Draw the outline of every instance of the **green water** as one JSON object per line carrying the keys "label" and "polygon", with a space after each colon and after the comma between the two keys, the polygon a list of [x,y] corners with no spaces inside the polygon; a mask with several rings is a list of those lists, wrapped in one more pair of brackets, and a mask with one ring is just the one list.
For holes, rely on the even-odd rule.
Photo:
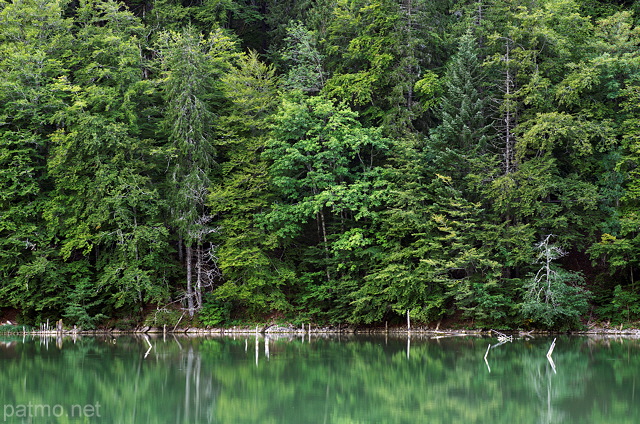
{"label": "green water", "polygon": [[576,337],[558,337],[552,364],[545,357],[552,339],[517,340],[495,347],[483,359],[489,343],[496,344],[497,339],[452,337],[439,339],[395,337],[285,338],[268,340],[252,336],[231,338],[151,338],[152,350],[144,338],[87,338],[57,340],[0,338],[0,419],[12,423],[234,423],[340,423],[640,423],[640,341],[624,339],[599,340]]}

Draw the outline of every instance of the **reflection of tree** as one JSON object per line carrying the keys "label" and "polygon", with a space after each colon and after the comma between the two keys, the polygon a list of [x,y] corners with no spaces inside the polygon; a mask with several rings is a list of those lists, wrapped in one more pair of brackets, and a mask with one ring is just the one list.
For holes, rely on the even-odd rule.
{"label": "reflection of tree", "polygon": [[148,346],[142,339],[118,338],[65,340],[61,349],[41,341],[0,345],[0,397],[6,403],[44,402],[65,405],[101,402],[105,423],[291,423],[353,423],[357,422],[430,423],[574,423],[595,422],[598,416],[605,422],[640,422],[640,413],[635,406],[634,383],[640,375],[640,342],[627,340],[591,345],[579,338],[560,338],[553,355],[557,365],[557,375],[545,357],[550,340],[542,338],[529,341],[515,340],[490,351],[491,373],[487,373],[483,358],[489,340],[460,338],[433,340],[412,334],[408,358],[406,337],[334,339],[287,337],[269,339],[269,360],[265,360],[264,337],[257,337],[259,361],[256,365],[253,343],[256,335],[234,339],[154,339],[152,352],[144,359]]}
{"label": "reflection of tree", "polygon": [[540,403],[538,422],[546,424],[565,422],[564,414],[556,409],[554,402],[558,396],[558,392],[553,390],[554,376],[553,369],[549,362],[541,360],[533,364],[530,373],[530,380],[533,388]]}
{"label": "reflection of tree", "polygon": [[[3,363],[0,373],[0,397],[5,403],[62,405],[67,408],[71,405],[101,404],[102,418],[92,417],[91,423],[189,423],[212,422],[211,416],[219,391],[214,390],[212,375],[202,370],[202,356],[196,345],[182,341],[183,347],[171,340],[165,342],[155,340],[153,352],[145,359],[146,343],[140,339],[124,338],[106,338],[102,340],[83,337],[74,342],[70,338],[65,340],[62,349],[56,348],[54,343],[47,344],[44,338],[25,343],[12,344],[10,353],[0,347],[0,359]],[[52,418],[46,422],[58,423],[77,422],[64,417]]]}

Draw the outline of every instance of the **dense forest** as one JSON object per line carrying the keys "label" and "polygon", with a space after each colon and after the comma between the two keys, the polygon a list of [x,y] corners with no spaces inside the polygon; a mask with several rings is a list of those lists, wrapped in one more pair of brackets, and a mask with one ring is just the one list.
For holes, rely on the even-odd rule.
{"label": "dense forest", "polygon": [[455,322],[478,327],[568,329],[595,322],[618,324],[640,319],[640,26],[640,2],[599,0],[133,0],[0,0],[0,307],[17,312],[24,324],[59,318],[85,328],[153,318],[155,324],[181,313],[205,326],[272,319],[301,323],[370,325],[401,321],[406,314],[419,323]]}

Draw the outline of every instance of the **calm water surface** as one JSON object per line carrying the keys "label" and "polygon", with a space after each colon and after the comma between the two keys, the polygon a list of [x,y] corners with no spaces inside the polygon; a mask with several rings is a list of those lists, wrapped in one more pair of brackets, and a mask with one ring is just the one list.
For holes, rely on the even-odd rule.
{"label": "calm water surface", "polygon": [[640,423],[640,344],[639,340],[559,337],[551,364],[545,357],[552,339],[538,337],[530,340],[519,340],[493,347],[484,360],[488,345],[498,343],[496,339],[452,337],[448,338],[394,337],[274,338],[267,340],[261,337],[211,338],[150,338],[151,350],[144,338],[82,338],[74,340],[0,338],[0,391],[1,423],[234,423],[286,424],[297,423]]}

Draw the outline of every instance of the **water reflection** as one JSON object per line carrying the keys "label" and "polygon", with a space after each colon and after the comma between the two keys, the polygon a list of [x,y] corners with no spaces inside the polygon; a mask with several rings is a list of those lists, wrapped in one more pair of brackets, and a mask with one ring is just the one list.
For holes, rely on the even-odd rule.
{"label": "water reflection", "polygon": [[[340,336],[335,338],[294,335],[250,335],[231,338],[189,338],[164,335],[146,337],[60,338],[38,338],[20,337],[0,339],[0,397],[3,401],[5,422],[178,423],[445,423],[457,422],[532,423],[640,422],[640,410],[636,405],[636,381],[640,375],[640,341],[624,339],[559,338],[552,357],[546,355],[552,339],[515,339],[505,344],[493,339],[458,337],[433,338],[412,333],[411,337],[387,335],[379,337]],[[17,414],[19,405],[61,406],[64,416],[26,417]],[[78,411],[95,414],[78,416]],[[36,412],[48,412],[44,407]]]}

